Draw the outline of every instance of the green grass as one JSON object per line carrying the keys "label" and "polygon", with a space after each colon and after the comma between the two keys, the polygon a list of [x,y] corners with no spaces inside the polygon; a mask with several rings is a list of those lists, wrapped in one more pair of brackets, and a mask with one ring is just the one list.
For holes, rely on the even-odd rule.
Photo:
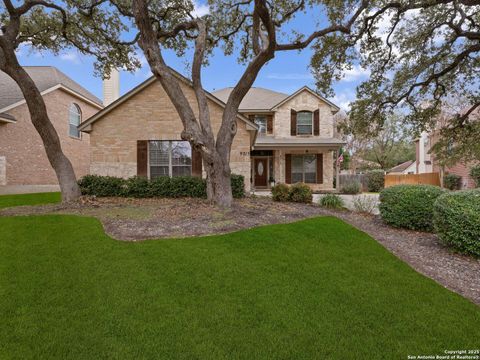
{"label": "green grass", "polygon": [[133,243],[116,241],[105,235],[100,222],[91,218],[55,215],[49,216],[0,218],[0,358],[163,359],[406,359],[408,355],[443,354],[445,349],[478,349],[480,330],[480,308],[416,272],[388,252],[370,237],[335,218],[316,218],[292,224],[268,226],[226,235],[197,238],[160,240]]}
{"label": "green grass", "polygon": [[0,209],[3,208],[18,206],[27,205],[34,205],[54,203],[59,203],[61,200],[61,192],[49,192],[47,193],[18,194],[12,195],[0,195]]}

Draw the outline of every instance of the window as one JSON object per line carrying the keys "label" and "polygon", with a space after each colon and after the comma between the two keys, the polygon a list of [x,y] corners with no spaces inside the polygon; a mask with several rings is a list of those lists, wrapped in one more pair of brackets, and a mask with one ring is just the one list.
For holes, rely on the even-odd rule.
{"label": "window", "polygon": [[291,165],[292,173],[292,183],[300,182],[309,183],[316,183],[316,155],[292,155],[292,167]]}
{"label": "window", "polygon": [[81,120],[81,112],[80,107],[76,104],[71,104],[69,111],[69,134],[71,137],[80,138],[80,132],[78,129],[79,124],[80,126]]}
{"label": "window", "polygon": [[264,116],[255,115],[255,116],[254,120],[255,124],[259,126],[259,133],[262,134],[266,134],[267,132],[267,118]]}
{"label": "window", "polygon": [[313,133],[313,113],[311,112],[303,111],[297,113],[297,135],[312,135]]}
{"label": "window", "polygon": [[163,176],[191,176],[192,159],[191,155],[192,153],[190,143],[186,141],[149,141],[149,155],[150,177],[152,179]]}

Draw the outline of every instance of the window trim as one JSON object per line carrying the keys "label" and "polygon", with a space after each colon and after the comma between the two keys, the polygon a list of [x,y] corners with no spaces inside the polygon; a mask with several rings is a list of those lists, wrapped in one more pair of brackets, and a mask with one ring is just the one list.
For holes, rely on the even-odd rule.
{"label": "window trim", "polygon": [[[294,158],[298,157],[302,158],[302,179],[300,182],[307,184],[316,184],[317,182],[317,175],[318,177],[317,170],[317,162],[318,160],[316,154],[291,154],[291,175],[290,173],[292,183],[297,183],[295,182],[294,181],[294,175],[293,177],[294,172],[294,168],[293,164],[294,162]],[[315,165],[314,167],[315,171],[314,172],[315,176],[315,180],[312,182],[306,182],[305,179],[305,157],[310,157],[314,158]]]}
{"label": "window trim", "polygon": [[[297,111],[296,116],[296,135],[299,136],[312,136],[314,132],[314,113],[311,111],[305,110],[301,110],[303,111]],[[310,133],[300,133],[299,129],[299,114],[306,113],[310,114],[311,118],[310,127],[311,130]],[[304,125],[300,125],[301,126],[309,126],[308,125]]]}
{"label": "window trim", "polygon": [[[190,143],[184,140],[148,140],[147,151],[147,171],[148,179],[152,180],[151,171],[152,166],[150,158],[151,150],[151,142],[168,142],[168,177],[172,178],[173,177],[177,177],[173,175],[173,167],[190,167],[190,175],[180,175],[183,176],[193,176],[192,174],[193,168],[192,170],[193,162],[193,150]],[[173,165],[172,146],[172,142],[184,142],[189,144],[190,148],[190,165]],[[153,166],[163,167],[159,165],[155,165]],[[166,164],[162,166],[167,166]]]}
{"label": "window trim", "polygon": [[[80,140],[82,139],[82,133],[78,128],[80,125],[82,121],[82,111],[80,107],[77,103],[71,103],[68,112],[68,133],[69,137],[73,139]],[[71,123],[72,116],[73,114],[72,110],[74,107],[77,111],[76,116],[78,113],[78,124],[76,125]],[[70,131],[70,126],[77,126],[78,136],[72,135]]]}
{"label": "window trim", "polygon": [[[268,128],[268,120],[266,115],[260,115],[256,114],[258,115],[254,115],[254,123],[259,126],[259,130],[258,133],[264,135],[266,135],[268,131],[267,126]],[[257,119],[263,119],[264,123],[264,132],[261,131],[260,125],[257,124]]]}

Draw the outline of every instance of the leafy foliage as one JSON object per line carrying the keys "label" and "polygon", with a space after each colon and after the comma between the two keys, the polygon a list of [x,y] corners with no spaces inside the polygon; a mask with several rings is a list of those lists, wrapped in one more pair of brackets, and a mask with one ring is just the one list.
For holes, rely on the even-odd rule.
{"label": "leafy foliage", "polygon": [[341,197],[335,194],[327,194],[323,196],[322,196],[319,201],[320,206],[328,208],[340,209],[344,207],[344,202]]}
{"label": "leafy foliage", "polygon": [[309,186],[303,183],[297,183],[290,186],[289,193],[289,200],[293,202],[306,203],[311,203],[312,201],[312,191]]}
{"label": "leafy foliage", "polygon": [[398,185],[392,187],[386,188],[380,192],[380,203],[379,208],[382,219],[388,224],[397,227],[415,230],[429,231],[433,230],[432,218],[433,208],[436,199],[445,192],[442,188],[430,185]]}
{"label": "leafy foliage", "polygon": [[450,190],[456,190],[460,189],[462,177],[456,174],[450,173],[444,176],[443,181],[445,187]]}
{"label": "leafy foliage", "polygon": [[372,170],[366,173],[367,185],[368,191],[373,192],[378,192],[384,188],[385,180],[385,174],[383,170]]}
{"label": "leafy foliage", "polygon": [[435,231],[442,242],[461,252],[471,254],[480,257],[480,190],[467,190],[451,193],[447,193],[439,197],[434,204],[434,225]]}
{"label": "leafy foliage", "polygon": [[273,186],[271,190],[272,194],[272,199],[275,201],[284,202],[289,201],[289,186],[285,184],[281,183],[279,183],[274,186]]}
{"label": "leafy foliage", "polygon": [[470,175],[474,180],[477,188],[480,188],[480,165],[476,165],[470,169]]}
{"label": "leafy foliage", "polygon": [[[143,177],[134,177],[127,179],[106,176],[88,175],[79,180],[79,185],[83,195],[93,195],[103,197],[115,197],[113,196],[141,198],[152,197],[163,197],[174,198],[185,197],[206,198],[206,184],[205,180],[198,177],[187,176],[181,177],[160,177],[150,181]],[[240,198],[245,196],[244,189],[244,176],[232,174],[231,180],[232,186],[232,193],[235,198]]]}
{"label": "leafy foliage", "polygon": [[341,191],[342,193],[347,194],[359,194],[361,191],[361,183],[357,181],[353,181],[342,186]]}

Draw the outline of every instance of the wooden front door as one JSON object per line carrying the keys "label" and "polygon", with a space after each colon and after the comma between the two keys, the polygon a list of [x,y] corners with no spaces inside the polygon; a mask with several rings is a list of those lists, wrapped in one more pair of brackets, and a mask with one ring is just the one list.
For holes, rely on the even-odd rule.
{"label": "wooden front door", "polygon": [[255,158],[254,161],[254,185],[260,187],[267,187],[268,160],[265,158]]}

